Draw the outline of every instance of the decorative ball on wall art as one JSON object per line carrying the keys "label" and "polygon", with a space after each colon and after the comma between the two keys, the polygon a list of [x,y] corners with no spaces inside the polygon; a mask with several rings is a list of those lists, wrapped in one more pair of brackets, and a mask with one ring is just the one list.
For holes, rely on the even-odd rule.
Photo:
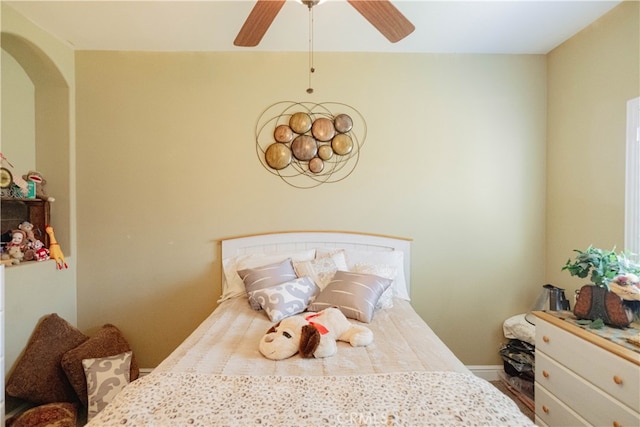
{"label": "decorative ball on wall art", "polygon": [[277,176],[290,185],[299,188],[312,188],[325,183],[333,183],[343,180],[351,174],[358,162],[362,146],[366,137],[366,124],[361,114],[351,106],[340,103],[279,102],[268,107],[260,116],[256,129],[256,149],[258,157],[266,170]]}

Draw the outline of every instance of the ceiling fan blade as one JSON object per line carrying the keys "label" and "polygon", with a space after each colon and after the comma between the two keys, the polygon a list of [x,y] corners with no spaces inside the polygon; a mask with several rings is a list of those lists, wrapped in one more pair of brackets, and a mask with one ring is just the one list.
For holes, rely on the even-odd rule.
{"label": "ceiling fan blade", "polygon": [[396,43],[412,33],[415,29],[414,25],[388,0],[347,0],[352,6],[392,43]]}
{"label": "ceiling fan blade", "polygon": [[267,31],[273,21],[284,4],[286,0],[258,0],[254,7],[247,18],[234,41],[234,46],[245,47],[253,47],[258,45]]}

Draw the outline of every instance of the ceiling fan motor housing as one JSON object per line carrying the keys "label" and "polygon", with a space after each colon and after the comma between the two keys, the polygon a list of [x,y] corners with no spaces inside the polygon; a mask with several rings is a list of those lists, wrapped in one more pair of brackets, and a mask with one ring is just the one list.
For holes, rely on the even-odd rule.
{"label": "ceiling fan motor housing", "polygon": [[302,0],[300,1],[310,9],[314,6],[320,3],[320,0]]}

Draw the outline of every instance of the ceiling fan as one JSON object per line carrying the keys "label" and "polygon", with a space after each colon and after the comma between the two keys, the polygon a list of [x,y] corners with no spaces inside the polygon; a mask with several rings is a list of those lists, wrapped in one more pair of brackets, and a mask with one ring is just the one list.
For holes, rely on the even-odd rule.
{"label": "ceiling fan", "polygon": [[[347,0],[353,7],[392,43],[398,42],[413,32],[416,27],[388,0]],[[245,47],[253,47],[258,45],[282,7],[286,0],[258,0],[243,25],[234,41],[234,46]],[[300,0],[310,8],[318,4],[320,0]]]}

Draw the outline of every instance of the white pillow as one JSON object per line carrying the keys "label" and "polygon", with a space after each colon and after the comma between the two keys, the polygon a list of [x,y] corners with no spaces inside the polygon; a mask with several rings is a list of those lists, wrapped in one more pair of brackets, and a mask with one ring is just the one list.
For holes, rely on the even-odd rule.
{"label": "white pillow", "polygon": [[309,277],[303,277],[291,281],[270,287],[247,292],[249,297],[258,303],[264,310],[272,322],[278,322],[285,318],[305,311],[310,300],[314,298],[320,291],[316,285]]}
{"label": "white pillow", "polygon": [[306,261],[300,261],[292,263],[298,277],[310,277],[321,290],[325,288],[338,270],[347,271],[348,269],[346,262],[344,251],[339,251],[330,255],[318,257],[312,260]]}
{"label": "white pillow", "polygon": [[83,359],[82,362],[87,383],[88,403],[87,416],[88,422],[111,402],[114,397],[130,382],[130,366],[133,352],[129,351],[113,356],[88,359]]}
{"label": "white pillow", "polygon": [[218,303],[228,299],[243,295],[246,295],[246,289],[243,281],[237,273],[237,271],[249,268],[253,268],[264,265],[282,261],[290,257],[294,261],[312,260],[315,256],[315,249],[299,251],[293,251],[278,253],[257,254],[239,255],[222,259],[223,276],[222,291],[222,295],[218,301]]}
{"label": "white pillow", "polygon": [[[362,263],[355,266],[353,271],[360,273],[370,274],[390,279],[395,281],[397,274],[397,268],[388,265],[378,264],[366,264]],[[393,301],[394,291],[393,284],[386,290],[385,290],[378,300],[375,309],[385,309],[393,307]]]}
{"label": "white pillow", "polygon": [[345,253],[349,270],[354,271],[356,265],[360,264],[379,265],[385,265],[397,268],[397,275],[393,283],[394,297],[410,301],[405,278],[404,267],[404,253],[401,251],[373,251],[346,249]]}

